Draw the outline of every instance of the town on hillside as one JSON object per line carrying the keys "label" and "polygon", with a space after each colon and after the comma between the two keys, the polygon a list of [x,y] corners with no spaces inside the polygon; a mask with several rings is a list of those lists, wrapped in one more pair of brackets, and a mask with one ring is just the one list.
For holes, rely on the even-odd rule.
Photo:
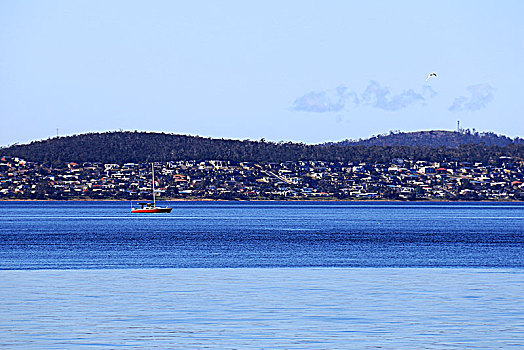
{"label": "town on hillside", "polygon": [[[329,162],[317,160],[276,163],[261,163],[212,160],[171,161],[154,163],[156,192],[158,199],[178,199],[257,200],[305,200],[309,199],[372,200],[524,200],[524,161],[501,156],[500,167],[478,163],[454,162],[440,163],[402,159],[395,159],[386,164],[378,164],[343,162]],[[0,158],[0,199],[47,199],[58,200],[81,199],[147,200],[152,198],[152,179],[151,164],[107,164],[88,162],[80,164],[71,162],[59,167],[24,160],[17,157],[5,156]]]}

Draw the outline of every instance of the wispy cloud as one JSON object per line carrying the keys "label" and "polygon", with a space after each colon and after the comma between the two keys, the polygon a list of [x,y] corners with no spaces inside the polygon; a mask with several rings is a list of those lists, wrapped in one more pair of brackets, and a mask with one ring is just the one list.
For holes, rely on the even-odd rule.
{"label": "wispy cloud", "polygon": [[358,103],[358,98],[355,93],[347,92],[347,87],[341,85],[333,89],[317,92],[313,91],[295,100],[291,108],[296,111],[303,111],[320,113],[338,111],[344,109],[349,102]]}
{"label": "wispy cloud", "polygon": [[410,89],[397,94],[392,94],[389,87],[380,85],[377,81],[370,81],[365,90],[360,94],[354,91],[348,91],[347,87],[342,85],[334,89],[323,91],[311,92],[295,100],[291,108],[296,111],[303,111],[320,113],[340,111],[347,107],[355,107],[359,105],[364,105],[388,111],[396,111],[407,107],[415,103],[420,103],[425,104],[426,100],[433,97],[437,94],[430,86],[424,86],[420,92]]}
{"label": "wispy cloud", "polygon": [[479,84],[467,87],[468,93],[469,91],[469,96],[461,96],[456,98],[453,103],[448,109],[448,110],[452,112],[469,111],[476,111],[486,107],[494,98],[494,92],[497,90],[488,84]]}
{"label": "wispy cloud", "polygon": [[362,99],[363,103],[370,105],[370,106],[388,111],[396,111],[405,108],[410,105],[418,102],[423,103],[429,98],[435,96],[436,92],[428,86],[424,86],[421,94],[411,89],[406,90],[398,94],[391,94],[389,87],[381,86],[377,81],[371,81],[362,95]]}

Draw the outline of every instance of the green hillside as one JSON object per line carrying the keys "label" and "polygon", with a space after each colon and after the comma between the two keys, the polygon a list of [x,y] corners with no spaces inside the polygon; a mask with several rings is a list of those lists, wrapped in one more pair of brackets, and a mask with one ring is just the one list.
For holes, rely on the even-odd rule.
{"label": "green hillside", "polygon": [[[337,143],[318,145],[307,145],[302,143],[282,142],[277,143],[263,141],[216,139],[182,135],[146,132],[120,132],[90,133],[32,142],[28,144],[11,146],[0,150],[0,155],[15,156],[31,161],[56,164],[66,162],[99,162],[108,163],[141,162],[199,159],[262,162],[278,162],[304,160],[344,161],[361,162],[388,162],[396,158],[402,158],[439,161],[446,160],[492,163],[497,162],[502,155],[520,159],[524,158],[524,145],[517,142],[511,142],[504,145],[488,145],[478,142],[456,145],[456,147],[445,147],[438,142],[428,143],[427,139],[437,139],[459,133],[439,132],[402,133],[383,136],[350,144]],[[407,145],[391,145],[383,140],[398,140],[403,138],[418,139],[418,143]],[[380,145],[366,144],[371,140],[375,142],[382,141]]]}
{"label": "green hillside", "polygon": [[460,132],[440,130],[409,132],[391,132],[388,134],[373,136],[367,139],[361,140],[346,140],[336,143],[337,145],[386,146],[398,146],[402,145],[407,146],[448,147],[456,147],[467,144],[483,144],[487,146],[506,146],[512,144],[524,144],[524,139],[520,138],[513,139],[503,135],[498,135],[491,132],[477,133],[467,129]]}

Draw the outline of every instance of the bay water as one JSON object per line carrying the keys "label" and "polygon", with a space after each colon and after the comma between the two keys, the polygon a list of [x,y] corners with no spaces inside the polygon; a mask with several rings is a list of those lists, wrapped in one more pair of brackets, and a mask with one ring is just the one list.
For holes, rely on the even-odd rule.
{"label": "bay water", "polygon": [[362,202],[171,202],[172,214],[131,214],[128,202],[0,202],[0,347],[19,349],[118,348],[317,349],[349,349],[380,348],[391,349],[524,348],[524,203]]}

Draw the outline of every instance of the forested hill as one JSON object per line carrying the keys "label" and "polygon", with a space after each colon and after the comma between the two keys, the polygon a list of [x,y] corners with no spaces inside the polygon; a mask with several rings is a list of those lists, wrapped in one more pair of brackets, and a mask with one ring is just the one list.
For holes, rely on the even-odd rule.
{"label": "forested hill", "polygon": [[354,140],[346,140],[335,143],[328,143],[344,146],[352,145],[367,146],[375,145],[376,146],[413,146],[442,147],[456,147],[467,144],[483,144],[489,146],[506,146],[510,144],[524,144],[524,139],[518,137],[513,139],[503,135],[498,135],[492,132],[486,132],[480,133],[467,129],[460,132],[440,130],[409,132],[391,132],[388,134],[377,135],[366,139]]}
{"label": "forested hill", "polygon": [[0,155],[8,155],[17,156],[31,161],[48,162],[96,162],[111,163],[206,159],[245,161],[270,161],[284,159],[296,159],[304,157],[321,158],[323,148],[309,145],[289,143],[273,143],[262,141],[216,139],[193,136],[147,132],[107,132],[105,133],[92,133],[63,137],[54,138],[42,141],[35,141],[25,145],[16,145],[0,150]]}
{"label": "forested hill", "polygon": [[481,144],[471,145],[460,145],[454,148],[421,146],[364,146],[342,145],[338,144],[310,145],[299,143],[276,143],[263,141],[214,139],[201,137],[149,132],[108,132],[106,133],[93,133],[64,137],[59,137],[23,145],[14,145],[0,150],[0,156],[15,156],[31,161],[53,164],[68,162],[93,162],[112,163],[164,161],[177,160],[226,160],[242,162],[277,162],[307,160],[341,161],[383,163],[389,162],[396,158],[439,161],[459,161],[491,163],[498,162],[501,156],[507,156],[519,159],[524,159],[524,145],[512,143],[505,146],[489,146]]}

